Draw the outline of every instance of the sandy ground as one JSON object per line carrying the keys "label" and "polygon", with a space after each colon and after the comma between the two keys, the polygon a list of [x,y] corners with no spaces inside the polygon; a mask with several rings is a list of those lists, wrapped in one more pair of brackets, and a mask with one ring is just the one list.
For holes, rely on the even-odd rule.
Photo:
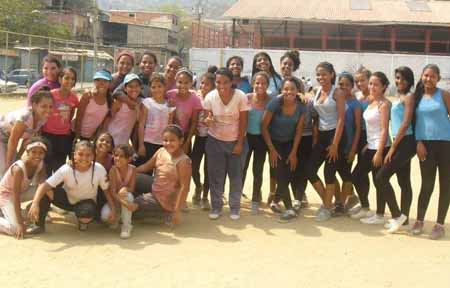
{"label": "sandy ground", "polygon": [[[314,222],[314,213],[319,204],[319,200],[309,185],[307,192],[312,204],[297,220],[287,224],[279,224],[276,217],[267,210],[257,216],[251,216],[248,210],[249,203],[244,200],[241,220],[234,222],[228,218],[228,209],[220,220],[209,221],[206,212],[194,210],[185,215],[183,224],[172,231],[165,227],[137,222],[131,240],[120,240],[117,232],[100,225],[91,225],[86,233],[78,232],[72,217],[53,214],[55,223],[48,225],[48,233],[32,239],[17,241],[10,237],[0,235],[0,287],[170,287],[401,287],[450,287],[450,236],[438,241],[432,241],[427,238],[436,216],[438,197],[437,186],[427,214],[426,235],[414,238],[406,233],[387,235],[382,226],[367,226],[346,217],[335,218],[325,223]],[[411,216],[415,218],[420,178],[417,159],[414,159],[413,176],[414,201],[412,207]],[[0,114],[19,107],[25,102],[15,99],[1,99]],[[265,200],[268,192],[267,168],[263,193]],[[246,195],[251,195],[251,180],[245,186]],[[371,204],[375,207],[375,192],[371,189]]]}

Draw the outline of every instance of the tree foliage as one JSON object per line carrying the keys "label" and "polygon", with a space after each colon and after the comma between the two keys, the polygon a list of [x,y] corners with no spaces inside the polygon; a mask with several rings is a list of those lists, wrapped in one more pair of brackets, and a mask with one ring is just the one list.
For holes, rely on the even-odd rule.
{"label": "tree foliage", "polygon": [[188,48],[192,46],[192,17],[188,14],[184,8],[176,4],[162,4],[157,10],[161,12],[174,14],[178,17],[180,30],[177,31],[178,35],[178,41],[177,48],[179,53],[181,54],[184,48]]}

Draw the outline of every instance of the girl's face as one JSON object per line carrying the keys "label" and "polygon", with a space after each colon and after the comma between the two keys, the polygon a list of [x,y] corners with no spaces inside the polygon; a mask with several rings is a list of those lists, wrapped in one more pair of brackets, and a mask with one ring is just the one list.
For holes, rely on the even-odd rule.
{"label": "girl's face", "polygon": [[342,91],[343,90],[347,97],[352,94],[351,93],[353,88],[353,84],[352,83],[348,78],[344,77],[342,77],[339,81],[339,87]]}
{"label": "girl's face", "polygon": [[75,85],[76,80],[75,79],[75,75],[69,70],[68,70],[64,72],[64,73],[59,79],[61,86],[62,87],[66,89],[72,89]]}
{"label": "girl's face", "polygon": [[327,85],[331,85],[332,83],[332,78],[334,77],[334,73],[329,72],[328,70],[322,67],[318,67],[316,70],[316,79],[318,83],[322,86]]}
{"label": "girl's face", "polygon": [[286,77],[288,76],[292,76],[294,69],[294,63],[291,58],[287,57],[285,57],[281,62],[280,66],[281,70],[282,76]]}
{"label": "girl's face", "polygon": [[400,74],[402,73],[396,73],[395,76],[395,84],[397,88],[397,91],[402,92],[407,92],[405,91],[408,85],[408,83],[405,78]]}
{"label": "girl's face", "polygon": [[270,73],[270,63],[268,58],[264,56],[258,56],[256,60],[256,66],[259,70],[264,71],[268,73]]}
{"label": "girl's face", "polygon": [[87,171],[90,167],[94,158],[94,154],[91,148],[83,145],[84,146],[79,146],[74,152],[74,160],[75,168],[80,171]]}
{"label": "girl's face", "polygon": [[386,88],[382,83],[379,78],[375,76],[371,76],[369,80],[369,90],[371,95],[376,97],[380,97],[383,96]]}
{"label": "girl's face", "polygon": [[114,165],[118,167],[125,167],[130,163],[132,159],[126,156],[124,152],[120,149],[116,149],[113,156],[114,158]]}
{"label": "girl's face", "polygon": [[124,55],[120,57],[117,64],[117,69],[119,74],[121,75],[125,75],[130,73],[132,69],[133,64],[132,64],[133,62],[130,56]]}
{"label": "girl's face", "polygon": [[221,95],[227,95],[227,93],[231,92],[232,86],[232,80],[229,78],[227,76],[218,74],[217,76],[216,74],[216,88],[220,96]]}
{"label": "girl's face", "polygon": [[423,71],[421,78],[421,80],[425,88],[431,89],[435,89],[437,86],[438,81],[439,83],[440,77],[433,69],[428,68]]}
{"label": "girl's face", "polygon": [[57,63],[49,62],[45,62],[43,66],[42,71],[44,78],[53,82],[55,82],[58,80],[58,76],[60,72],[60,70],[56,64]]}
{"label": "girl's face", "polygon": [[233,76],[240,77],[241,73],[243,68],[240,61],[237,59],[232,59],[230,62],[228,69],[233,73]]}
{"label": "girl's face", "polygon": [[43,160],[45,158],[46,152],[42,147],[34,147],[28,150],[27,151],[28,159],[34,166],[38,166]]}
{"label": "girl's face", "polygon": [[169,60],[166,66],[165,73],[165,74],[168,79],[174,79],[180,67],[180,63],[175,59],[173,58]]}
{"label": "girl's face", "polygon": [[285,102],[288,103],[292,103],[296,100],[298,92],[298,90],[294,82],[290,81],[286,81],[283,86],[282,88],[282,92],[284,99]]}
{"label": "girl's face", "polygon": [[156,64],[154,59],[152,56],[148,55],[144,55],[141,60],[139,67],[141,71],[144,75],[150,75],[154,72]]}
{"label": "girl's face", "polygon": [[366,78],[364,74],[360,73],[355,75],[355,83],[358,90],[363,91],[368,91],[369,87],[369,79]]}
{"label": "girl's face", "polygon": [[255,79],[255,80],[253,84],[255,94],[262,95],[266,93],[267,93],[268,83],[266,77],[262,76],[263,75],[258,75]]}
{"label": "girl's face", "polygon": [[190,77],[184,73],[180,73],[176,78],[176,88],[178,89],[178,93],[182,94],[186,94],[189,93],[189,90],[192,86],[192,81]]}
{"label": "girl's face", "polygon": [[96,147],[97,153],[110,153],[112,150],[112,139],[109,135],[105,134],[103,134],[97,139],[96,143]]}
{"label": "girl's face", "polygon": [[53,103],[52,99],[48,98],[43,98],[40,102],[32,104],[32,108],[35,113],[36,116],[43,121],[46,121],[52,112],[53,104]]}
{"label": "girl's face", "polygon": [[156,81],[152,81],[150,87],[152,97],[159,98],[164,97],[165,93],[165,86],[162,82],[158,81],[154,80]]}
{"label": "girl's face", "polygon": [[107,93],[108,90],[110,85],[110,81],[108,81],[104,79],[95,79],[94,82],[94,84],[98,92],[104,94],[102,93]]}
{"label": "girl's face", "polygon": [[214,83],[210,82],[212,81],[210,80],[205,77],[204,76],[201,80],[200,86],[200,90],[204,97],[208,93],[214,89]]}
{"label": "girl's face", "polygon": [[178,136],[170,132],[167,132],[163,133],[163,145],[164,147],[167,151],[169,153],[172,155],[178,153],[181,149],[183,143],[183,139],[178,138]]}
{"label": "girl's face", "polygon": [[133,99],[136,99],[139,95],[141,91],[141,85],[139,81],[137,80],[132,80],[132,81],[127,84],[126,83],[125,90],[126,92],[129,97]]}

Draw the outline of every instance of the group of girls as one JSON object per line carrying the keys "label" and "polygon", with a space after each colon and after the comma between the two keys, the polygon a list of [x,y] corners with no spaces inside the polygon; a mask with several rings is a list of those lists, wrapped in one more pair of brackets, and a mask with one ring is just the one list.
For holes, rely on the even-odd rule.
{"label": "group of girls", "polygon": [[[413,72],[407,67],[400,67],[394,72],[397,94],[393,104],[387,99],[388,77],[383,73],[360,68],[354,75],[347,72],[337,73],[331,63],[321,62],[316,66],[317,87],[309,97],[305,90],[304,83],[292,74],[300,67],[299,52],[287,51],[280,59],[279,75],[269,55],[263,51],[254,55],[251,79],[242,76],[244,61],[240,56],[232,56],[223,68],[210,67],[200,79],[198,92],[194,84],[194,75],[177,56],[169,58],[163,75],[154,71],[158,60],[153,53],[145,52],[138,63],[140,74],[133,74],[134,56],[126,50],[117,56],[117,72],[99,71],[94,75],[94,88],[84,92],[80,100],[72,91],[77,79],[76,71],[69,67],[63,68],[57,59],[49,56],[44,59],[43,79],[31,88],[28,107],[4,115],[0,121],[0,158],[0,173],[4,174],[0,187],[0,205],[3,215],[0,219],[0,231],[22,237],[24,233],[40,233],[45,231],[45,223],[50,204],[76,213],[79,230],[84,231],[93,220],[102,221],[114,228],[121,224],[120,238],[129,238],[133,227],[132,219],[158,216],[171,226],[181,222],[181,211],[185,210],[191,176],[195,185],[191,204],[209,212],[209,218],[215,220],[223,215],[225,181],[228,175],[230,216],[232,220],[239,220],[244,183],[251,158],[253,179],[251,201],[251,214],[258,215],[262,201],[263,170],[267,153],[270,166],[270,190],[268,204],[272,212],[280,214],[279,222],[291,221],[307,203],[305,192],[308,181],[323,201],[316,214],[316,221],[326,221],[332,217],[346,214],[366,224],[384,224],[389,234],[408,226],[410,208],[413,197],[410,172],[412,159],[416,153],[420,161],[422,181],[419,199],[417,219],[411,230],[413,234],[423,233],[425,213],[434,187],[437,168],[440,192],[437,222],[429,236],[434,240],[445,235],[443,227],[450,201],[450,93],[437,87],[440,77],[439,67],[426,65],[415,89]],[[375,213],[371,211],[368,198],[370,187],[369,172],[376,189],[377,208]],[[402,191],[400,208],[389,179],[395,173]],[[22,216],[20,204],[32,198],[32,204],[28,208],[29,224]],[[29,191],[29,183],[41,183],[35,193]],[[392,219],[385,221],[385,204],[390,208]],[[323,163],[324,167],[324,183],[317,173]],[[203,158],[203,173],[199,173]],[[31,137],[40,133],[42,138]]]}

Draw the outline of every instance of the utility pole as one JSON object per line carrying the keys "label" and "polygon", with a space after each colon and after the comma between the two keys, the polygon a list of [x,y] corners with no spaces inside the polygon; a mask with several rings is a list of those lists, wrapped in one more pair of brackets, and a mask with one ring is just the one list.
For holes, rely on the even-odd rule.
{"label": "utility pole", "polygon": [[98,41],[97,36],[98,26],[97,28],[98,22],[98,13],[97,0],[92,0],[93,4],[93,17],[92,21],[93,27],[93,32],[94,50],[94,54],[93,69],[93,73],[98,70],[97,65],[97,59]]}
{"label": "utility pole", "polygon": [[197,16],[197,41],[196,45],[198,48],[202,48],[200,46],[201,41],[200,40],[201,23],[201,19],[204,13],[202,5],[203,5],[202,0],[197,0],[196,4],[195,5],[192,10],[193,14]]}

